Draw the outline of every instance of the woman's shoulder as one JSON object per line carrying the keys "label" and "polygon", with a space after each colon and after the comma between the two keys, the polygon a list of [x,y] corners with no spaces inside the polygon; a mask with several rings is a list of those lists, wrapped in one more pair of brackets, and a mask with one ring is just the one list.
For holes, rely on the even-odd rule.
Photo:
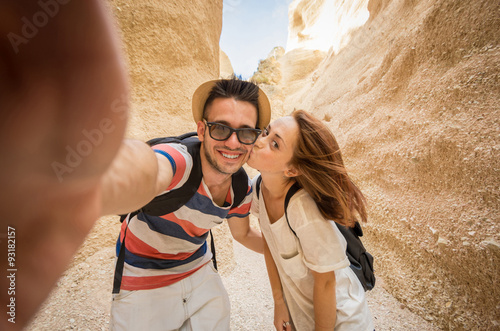
{"label": "woman's shoulder", "polygon": [[316,204],[311,196],[303,189],[299,189],[290,199],[288,206],[290,208],[295,208],[312,205],[316,206]]}
{"label": "woman's shoulder", "polygon": [[313,198],[303,189],[299,189],[291,198],[286,209],[289,220],[292,219],[291,222],[296,223],[296,222],[305,224],[309,223],[314,220],[324,221],[325,220]]}

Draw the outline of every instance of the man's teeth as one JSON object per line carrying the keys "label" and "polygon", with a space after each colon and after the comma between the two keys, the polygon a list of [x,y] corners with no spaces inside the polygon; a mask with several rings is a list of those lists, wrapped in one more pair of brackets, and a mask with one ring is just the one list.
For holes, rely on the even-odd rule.
{"label": "man's teeth", "polygon": [[238,158],[239,155],[238,154],[234,155],[230,155],[228,154],[222,153],[223,156],[230,159],[234,159]]}

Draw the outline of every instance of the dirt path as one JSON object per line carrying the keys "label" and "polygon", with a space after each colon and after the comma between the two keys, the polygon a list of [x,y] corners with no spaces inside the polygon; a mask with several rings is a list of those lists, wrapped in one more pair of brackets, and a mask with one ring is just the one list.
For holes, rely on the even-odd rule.
{"label": "dirt path", "polygon": [[[249,250],[235,241],[234,246],[235,258],[237,265],[228,276],[222,277],[230,297],[232,308],[231,330],[252,331],[258,330],[267,331],[273,331],[273,305],[271,297],[271,291],[267,276],[264,260],[261,255]],[[383,288],[383,280],[378,278],[376,288],[368,293],[368,301],[374,320],[376,330],[434,331],[439,329],[417,315],[412,313],[386,291]]]}
{"label": "dirt path", "polygon": [[[109,330],[109,314],[114,263],[114,242],[118,228],[117,220],[104,218],[97,222],[94,229],[74,259],[70,267],[59,281],[57,286],[32,323],[26,331],[90,330],[88,331]],[[230,297],[232,308],[231,330],[272,331],[273,307],[270,288],[263,257],[245,248],[238,243],[234,243],[234,255],[236,263],[233,269],[224,273],[222,278]],[[416,330],[431,331],[438,330],[428,322],[409,311],[383,289],[383,279],[378,279],[376,288],[367,295],[377,330]]]}

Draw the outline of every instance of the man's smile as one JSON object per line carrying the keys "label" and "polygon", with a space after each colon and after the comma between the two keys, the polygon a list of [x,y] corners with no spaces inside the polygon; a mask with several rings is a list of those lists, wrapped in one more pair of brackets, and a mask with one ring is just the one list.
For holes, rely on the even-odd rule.
{"label": "man's smile", "polygon": [[238,158],[243,155],[241,152],[233,152],[225,150],[223,151],[220,150],[218,151],[224,158],[233,160]]}

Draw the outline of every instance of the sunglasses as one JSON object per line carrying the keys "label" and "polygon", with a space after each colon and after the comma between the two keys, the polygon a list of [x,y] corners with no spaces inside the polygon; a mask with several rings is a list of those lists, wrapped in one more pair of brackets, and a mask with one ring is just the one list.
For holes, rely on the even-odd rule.
{"label": "sunglasses", "polygon": [[218,141],[226,141],[235,131],[239,142],[246,145],[250,145],[254,143],[260,135],[262,131],[258,129],[246,128],[235,129],[226,125],[215,122],[208,122],[204,119],[204,123],[209,129],[209,133],[211,138]]}

